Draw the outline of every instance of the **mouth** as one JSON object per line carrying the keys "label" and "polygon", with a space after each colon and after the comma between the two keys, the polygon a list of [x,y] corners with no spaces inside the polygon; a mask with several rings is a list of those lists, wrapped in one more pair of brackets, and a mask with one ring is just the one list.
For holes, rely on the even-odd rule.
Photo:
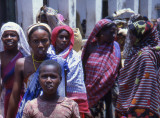
{"label": "mouth", "polygon": [[5,42],[6,45],[11,46],[14,44],[12,41],[7,41],[9,42]]}
{"label": "mouth", "polygon": [[38,48],[38,53],[41,55],[45,53],[45,49],[44,48],[40,48],[39,50]]}
{"label": "mouth", "polygon": [[49,89],[53,89],[55,87],[51,84],[45,84],[46,88]]}

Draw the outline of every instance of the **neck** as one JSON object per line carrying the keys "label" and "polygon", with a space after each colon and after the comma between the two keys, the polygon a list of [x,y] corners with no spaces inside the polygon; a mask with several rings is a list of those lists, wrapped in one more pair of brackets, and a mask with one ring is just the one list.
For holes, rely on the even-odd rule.
{"label": "neck", "polygon": [[9,49],[5,50],[5,52],[11,55],[14,55],[18,53],[19,51],[16,46],[15,48],[11,49]]}
{"label": "neck", "polygon": [[37,56],[33,54],[32,57],[34,60],[35,61],[44,61],[46,57],[46,55],[41,57],[39,56]]}
{"label": "neck", "polygon": [[55,48],[56,54],[57,55],[63,51],[62,49]]}
{"label": "neck", "polygon": [[51,94],[46,94],[44,91],[43,94],[40,98],[45,101],[57,101],[58,100],[60,96],[57,95],[57,93]]}

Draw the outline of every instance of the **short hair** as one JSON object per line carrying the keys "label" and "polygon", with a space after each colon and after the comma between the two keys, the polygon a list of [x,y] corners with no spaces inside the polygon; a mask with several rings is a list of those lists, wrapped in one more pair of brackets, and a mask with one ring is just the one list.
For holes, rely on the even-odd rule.
{"label": "short hair", "polygon": [[51,35],[48,29],[44,26],[37,26],[32,29],[31,30],[28,35],[28,41],[30,41],[30,38],[33,33],[34,32],[39,29],[46,31],[49,35],[49,39],[51,39]]}
{"label": "short hair", "polygon": [[61,67],[59,63],[53,60],[46,60],[42,62],[39,67],[39,75],[41,72],[41,70],[43,66],[49,65],[56,66],[58,70],[58,73],[61,77],[61,71],[62,73]]}

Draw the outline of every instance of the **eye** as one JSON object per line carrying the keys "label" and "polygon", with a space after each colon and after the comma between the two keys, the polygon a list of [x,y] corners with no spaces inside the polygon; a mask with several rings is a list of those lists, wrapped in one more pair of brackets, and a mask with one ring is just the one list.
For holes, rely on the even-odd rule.
{"label": "eye", "polygon": [[48,41],[48,39],[42,39],[41,42],[43,43],[47,43]]}
{"label": "eye", "polygon": [[40,42],[37,40],[33,40],[33,43],[38,44]]}

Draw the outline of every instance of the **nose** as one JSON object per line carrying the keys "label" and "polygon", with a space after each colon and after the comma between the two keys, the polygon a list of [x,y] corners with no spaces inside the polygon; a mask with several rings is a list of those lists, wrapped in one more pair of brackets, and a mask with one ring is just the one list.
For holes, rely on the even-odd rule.
{"label": "nose", "polygon": [[5,38],[10,39],[13,37],[10,35],[9,35]]}
{"label": "nose", "polygon": [[67,40],[64,36],[63,41],[67,41]]}
{"label": "nose", "polygon": [[38,47],[43,47],[43,44],[40,40]]}
{"label": "nose", "polygon": [[51,82],[51,79],[48,75],[47,80],[47,82]]}

